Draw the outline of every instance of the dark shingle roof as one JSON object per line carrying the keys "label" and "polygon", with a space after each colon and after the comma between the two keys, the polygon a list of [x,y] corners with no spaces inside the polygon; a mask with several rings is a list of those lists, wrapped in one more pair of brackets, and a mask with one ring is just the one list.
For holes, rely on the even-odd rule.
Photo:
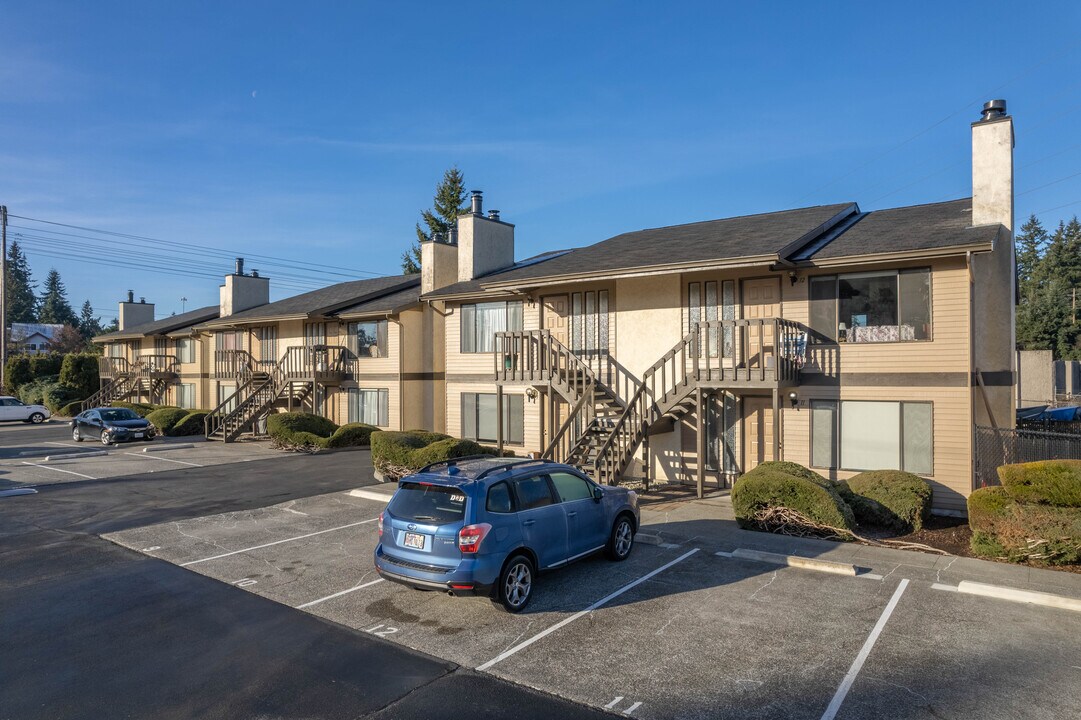
{"label": "dark shingle roof", "polygon": [[848,229],[816,252],[796,253],[793,259],[816,261],[868,255],[899,253],[926,250],[930,251],[993,242],[999,231],[1000,225],[971,227],[971,197],[952,201],[888,209],[865,213]]}
{"label": "dark shingle roof", "polygon": [[338,310],[336,314],[340,316],[355,316],[371,314],[380,314],[391,313],[419,303],[420,297],[420,284],[410,286],[400,290]]}
{"label": "dark shingle roof", "polygon": [[114,340],[135,339],[155,335],[164,335],[173,331],[199,324],[218,317],[219,311],[219,305],[213,305],[186,312],[179,315],[173,315],[163,319],[131,327],[124,330],[100,335],[93,338],[93,342],[109,342]]}
{"label": "dark shingle roof", "polygon": [[406,287],[419,286],[420,275],[388,276],[340,283],[239,312],[207,324],[209,326],[227,326],[234,323],[242,324],[285,317],[322,315],[332,313],[343,307],[347,307],[397,291]]}
{"label": "dark shingle roof", "polygon": [[493,272],[474,280],[458,282],[433,291],[424,297],[431,299],[478,293],[483,292],[483,285],[491,280],[498,279],[504,274],[523,268],[547,262],[574,251],[574,249],[568,249],[547,252],[519,261],[509,268]]}
{"label": "dark shingle roof", "polygon": [[823,226],[851,207],[852,202],[649,229],[621,234],[538,265],[505,271],[484,279],[482,285],[525,282],[546,278],[579,275],[585,272],[592,274],[608,274],[674,264],[699,264],[778,254],[781,250],[811,233],[820,232]]}

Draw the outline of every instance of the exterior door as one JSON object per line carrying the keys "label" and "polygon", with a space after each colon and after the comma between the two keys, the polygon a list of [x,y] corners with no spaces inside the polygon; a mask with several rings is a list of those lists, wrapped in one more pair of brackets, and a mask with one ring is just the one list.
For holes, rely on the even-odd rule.
{"label": "exterior door", "polygon": [[744,472],[749,471],[773,457],[774,431],[772,402],[770,398],[756,397],[744,397],[743,402],[744,413],[743,418]]}
{"label": "exterior door", "polygon": [[[780,278],[747,279],[743,284],[743,318],[749,320],[767,319],[780,317],[781,309],[781,294]],[[752,324],[745,329],[746,335],[744,340],[745,354],[745,367],[773,367],[776,340],[774,326],[768,323],[761,325]]]}
{"label": "exterior door", "polygon": [[569,303],[567,295],[557,295],[542,297],[542,327],[550,332],[553,337],[566,346],[570,347],[569,334]]}

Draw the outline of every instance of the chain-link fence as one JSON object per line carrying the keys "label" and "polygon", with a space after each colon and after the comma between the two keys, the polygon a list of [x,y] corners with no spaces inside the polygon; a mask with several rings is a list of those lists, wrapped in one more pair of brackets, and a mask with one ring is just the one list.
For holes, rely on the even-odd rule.
{"label": "chain-link fence", "polygon": [[981,487],[999,484],[997,468],[1005,464],[1054,459],[1081,459],[1081,434],[1054,432],[1030,429],[1001,429],[977,426],[975,448],[976,486]]}

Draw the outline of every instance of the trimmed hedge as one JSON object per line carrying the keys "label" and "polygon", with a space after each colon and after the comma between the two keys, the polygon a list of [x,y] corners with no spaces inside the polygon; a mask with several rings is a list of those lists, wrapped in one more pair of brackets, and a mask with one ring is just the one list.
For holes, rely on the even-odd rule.
{"label": "trimmed hedge", "polygon": [[145,403],[135,403],[124,401],[115,401],[110,404],[111,407],[124,408],[129,409],[137,413],[139,416],[144,418],[152,412],[165,406],[161,406]]}
{"label": "trimmed hedge", "polygon": [[362,423],[351,423],[340,426],[326,441],[325,447],[330,448],[369,446],[372,433],[376,431],[376,427]]}
{"label": "trimmed hedge", "polygon": [[195,410],[193,411],[185,411],[188,413],[179,421],[173,426],[167,434],[171,436],[187,436],[202,435],[204,432],[204,420],[209,411],[202,410]]}
{"label": "trimmed hedge", "polygon": [[1035,503],[1063,507],[1081,508],[1081,460],[1048,460],[1042,461],[1000,466],[997,471],[1003,487],[1015,501],[1022,503]]}
{"label": "trimmed hedge", "polygon": [[12,355],[7,360],[5,370],[5,376],[7,387],[12,393],[17,393],[22,386],[33,381],[34,377],[30,367],[30,356],[22,354],[20,355]]}
{"label": "trimmed hedge", "polygon": [[30,356],[29,363],[29,369],[32,376],[38,378],[42,378],[48,376],[59,376],[64,355],[57,353],[53,353],[49,352]]}
{"label": "trimmed hedge", "polygon": [[776,471],[808,480],[822,487],[832,489],[846,502],[850,504],[853,498],[852,492],[844,482],[831,480],[798,463],[787,461],[764,461],[749,472],[753,473],[759,470],[766,471]]}
{"label": "trimmed hedge", "polygon": [[67,404],[59,410],[58,415],[68,417],[74,417],[82,412],[82,401],[76,401]]}
{"label": "trimmed hedge", "polygon": [[177,408],[160,408],[148,414],[146,418],[161,434],[168,435],[175,426],[179,422],[189,414],[188,410]]}
{"label": "trimmed hedge", "polygon": [[880,470],[861,473],[846,481],[851,493],[850,504],[859,523],[887,527],[902,532],[919,531],[930,516],[932,497],[932,490],[929,484],[917,475],[895,470]]}
{"label": "trimmed hedge", "polygon": [[456,458],[482,454],[484,451],[481,445],[471,440],[463,439],[448,438],[431,444],[412,452],[410,465],[419,468],[434,463]]}
{"label": "trimmed hedge", "polygon": [[1006,487],[989,487],[976,490],[968,498],[969,524],[973,531],[971,546],[974,553],[1018,562],[1029,560],[1055,565],[1081,562],[1081,507],[1057,507],[1045,504],[1017,502]]}
{"label": "trimmed hedge", "polygon": [[99,373],[98,356],[87,353],[69,353],[63,357],[59,375],[60,383],[73,389],[76,397],[81,398],[88,398],[99,388]]}
{"label": "trimmed hedge", "polygon": [[741,527],[752,529],[764,529],[755,518],[760,510],[773,507],[783,507],[798,512],[814,522],[847,531],[853,530],[855,523],[852,511],[834,488],[803,477],[760,466],[737,480],[732,490],[731,496],[736,518]]}
{"label": "trimmed hedge", "polygon": [[[371,436],[372,461],[378,471],[389,477],[396,477],[408,472],[417,470],[429,464],[454,458],[481,454],[499,456],[496,448],[481,445],[471,440],[459,439],[440,433],[417,430],[404,432],[392,431],[375,431]],[[514,457],[514,452],[504,451],[503,457]]]}

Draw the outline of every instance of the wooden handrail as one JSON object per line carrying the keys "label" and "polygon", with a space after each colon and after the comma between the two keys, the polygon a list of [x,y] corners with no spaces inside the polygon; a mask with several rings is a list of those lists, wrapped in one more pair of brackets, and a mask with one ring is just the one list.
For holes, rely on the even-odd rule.
{"label": "wooden handrail", "polygon": [[591,383],[581,395],[571,410],[566,420],[542,454],[542,458],[554,460],[558,462],[566,462],[570,455],[571,451],[577,443],[578,438],[573,438],[569,435],[571,428],[578,424],[580,428],[587,428],[595,416],[595,404],[596,400],[595,385]]}

